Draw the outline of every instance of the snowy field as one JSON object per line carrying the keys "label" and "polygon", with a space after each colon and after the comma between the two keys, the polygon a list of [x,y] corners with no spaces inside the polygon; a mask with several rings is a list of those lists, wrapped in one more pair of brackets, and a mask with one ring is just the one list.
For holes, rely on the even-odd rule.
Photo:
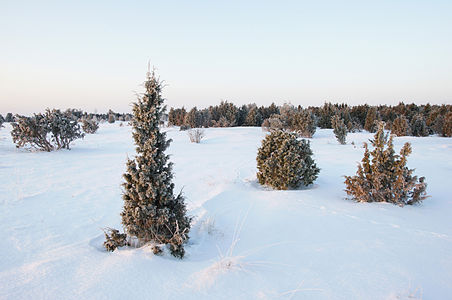
{"label": "snowy field", "polygon": [[185,259],[181,261],[168,255],[154,256],[150,248],[123,248],[110,254],[102,248],[104,237],[101,228],[108,227],[121,228],[120,213],[122,209],[121,186],[126,159],[135,153],[130,127],[116,124],[102,124],[98,132],[72,144],[72,149],[48,153],[17,150],[11,140],[9,123],[0,132],[0,299],[452,299],[452,139],[435,137],[407,137],[395,139],[396,151],[407,141],[412,143],[413,153],[408,160],[408,166],[416,169],[415,175],[426,176],[429,197],[419,206],[398,207],[391,204],[377,203],[364,204],[346,200],[342,175],[353,175],[363,153],[362,142],[373,136],[366,132],[349,134],[346,145],[338,145],[331,130],[318,130],[311,140],[315,161],[321,169],[319,177],[311,188],[289,191],[274,191],[261,187],[256,180],[256,152],[265,133],[259,128],[212,128],[206,130],[206,136],[200,144],[191,144],[186,133],[174,128],[165,128],[173,142],[168,150],[174,163],[176,192],[183,188],[190,214],[195,217]]}

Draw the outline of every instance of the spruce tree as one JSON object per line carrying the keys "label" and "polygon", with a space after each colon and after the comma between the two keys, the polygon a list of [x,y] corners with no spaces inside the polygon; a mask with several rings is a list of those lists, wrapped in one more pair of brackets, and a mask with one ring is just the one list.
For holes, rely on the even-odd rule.
{"label": "spruce tree", "polygon": [[161,116],[165,109],[162,105],[164,100],[161,95],[162,85],[153,71],[147,73],[147,78],[144,85],[146,90],[142,97],[133,106],[133,114],[132,125],[137,154],[134,159],[129,159],[127,163],[127,170],[123,176],[125,180],[123,184],[124,190],[123,196],[124,206],[122,213],[122,223],[129,238],[137,238],[140,245],[150,242],[154,244],[154,253],[160,252],[163,244],[169,245],[171,253],[177,257],[182,258],[185,252],[183,246],[188,239],[191,218],[186,215],[186,209],[183,196],[180,194],[176,196],[173,192],[174,187],[172,169],[172,164],[165,152],[172,140],[166,138],[166,134],[160,131],[158,126]]}

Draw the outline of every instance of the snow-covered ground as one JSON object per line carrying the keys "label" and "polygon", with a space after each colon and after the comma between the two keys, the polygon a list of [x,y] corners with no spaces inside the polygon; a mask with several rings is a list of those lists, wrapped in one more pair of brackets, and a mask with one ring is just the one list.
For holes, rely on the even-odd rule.
{"label": "snow-covered ground", "polygon": [[408,137],[394,139],[397,150],[407,141],[412,142],[413,152],[408,161],[409,167],[416,168],[415,174],[426,177],[430,197],[419,206],[398,207],[390,204],[378,203],[364,204],[346,200],[342,175],[353,175],[363,153],[362,143],[372,136],[368,132],[349,134],[346,145],[338,145],[331,130],[318,130],[310,142],[316,161],[321,170],[319,177],[311,188],[289,191],[272,191],[257,184],[255,156],[264,134],[260,128],[214,128],[206,130],[206,136],[200,144],[190,144],[187,134],[175,128],[165,128],[173,142],[169,150],[174,167],[176,191],[183,189],[190,212],[195,218],[185,260],[178,260],[168,255],[154,256],[150,248],[123,248],[110,254],[103,250],[103,227],[121,228],[119,215],[122,209],[121,186],[126,159],[135,153],[130,127],[116,124],[102,124],[98,132],[74,143],[70,151],[63,150],[49,153],[16,149],[9,134],[10,124],[0,130],[0,298],[7,299],[307,299],[445,299],[452,297],[452,200],[450,191],[452,183],[452,139],[435,137],[416,138]]}

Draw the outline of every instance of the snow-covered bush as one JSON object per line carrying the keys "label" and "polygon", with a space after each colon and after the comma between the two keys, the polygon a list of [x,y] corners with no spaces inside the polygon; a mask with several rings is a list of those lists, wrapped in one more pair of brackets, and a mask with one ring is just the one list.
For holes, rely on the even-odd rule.
{"label": "snow-covered bush", "polygon": [[345,124],[344,123],[343,119],[340,119],[338,115],[336,115],[331,118],[331,122],[333,129],[333,131],[338,142],[343,145],[346,144],[347,128]]}
{"label": "snow-covered bush", "polygon": [[92,119],[82,119],[82,128],[84,132],[88,134],[92,134],[96,133],[99,127],[99,123],[96,120]]}
{"label": "snow-covered bush", "polygon": [[314,134],[316,130],[316,126],[315,119],[313,113],[309,110],[306,109],[301,111],[296,111],[293,115],[292,123],[290,129],[296,132],[299,136],[304,137],[311,138]]}
{"label": "snow-covered bush", "polygon": [[392,124],[391,129],[391,133],[396,135],[399,136],[406,136],[410,135],[411,129],[410,131],[410,127],[408,121],[404,115],[401,115],[397,117]]}
{"label": "snow-covered bush", "polygon": [[14,122],[15,120],[15,119],[12,113],[10,112],[6,114],[5,118],[5,122]]}
{"label": "snow-covered bush", "polygon": [[296,134],[282,131],[271,131],[262,142],[262,146],[259,148],[257,158],[257,166],[258,170],[257,177],[260,184],[269,186],[276,189],[282,190],[298,188],[301,185],[306,186],[313,183],[317,177],[320,170],[316,165],[312,157],[312,152],[308,141],[304,139],[298,140]]}
{"label": "snow-covered bush", "polygon": [[105,247],[107,251],[114,251],[116,248],[128,245],[127,239],[127,235],[123,233],[120,233],[118,230],[109,228],[108,227],[107,231],[104,231],[105,237],[106,239],[104,243],[104,247]]}
{"label": "snow-covered bush", "polygon": [[61,149],[61,148],[70,149],[70,143],[75,140],[84,136],[77,121],[73,119],[71,114],[67,113],[63,113],[59,110],[55,109],[51,110],[48,108],[44,114],[36,114],[32,117],[20,116],[15,117],[16,122],[11,123],[13,128],[11,134],[14,142],[18,148],[28,145],[34,148],[45,151],[49,151]]}
{"label": "snow-covered bush", "polygon": [[181,131],[185,131],[190,129],[191,127],[188,125],[181,125],[179,130]]}
{"label": "snow-covered bush", "polygon": [[112,113],[111,112],[108,116],[108,123],[115,123],[115,115]]}
{"label": "snow-covered bush", "polygon": [[190,142],[195,143],[200,143],[200,142],[205,135],[205,134],[204,130],[199,128],[194,128],[196,129],[192,129],[188,130],[187,134],[188,134],[190,141]]}
{"label": "snow-covered bush", "polygon": [[163,100],[161,94],[162,84],[153,72],[148,72],[144,86],[146,90],[141,99],[133,104],[133,116],[132,123],[137,155],[134,159],[129,159],[127,163],[127,170],[123,176],[125,180],[123,184],[124,190],[123,196],[124,204],[122,214],[122,223],[129,238],[138,239],[138,247],[149,242],[159,246],[153,251],[158,252],[161,245],[169,245],[171,253],[177,257],[182,258],[185,252],[183,245],[188,239],[188,234],[190,227],[191,218],[186,215],[186,208],[182,194],[175,196],[173,192],[174,187],[172,169],[172,163],[168,161],[170,157],[164,153],[171,141],[166,139],[166,133],[159,131],[159,122],[164,111]]}
{"label": "snow-covered bush", "polygon": [[268,118],[263,121],[262,126],[263,130],[267,131],[278,130],[282,130],[284,127],[283,123],[281,120],[281,116],[279,115],[274,115]]}
{"label": "snow-covered bush", "polygon": [[374,150],[370,152],[367,143],[364,144],[365,150],[364,156],[355,176],[345,176],[346,192],[353,199],[359,202],[388,202],[402,206],[407,204],[410,205],[420,202],[426,198],[426,185],[424,176],[418,179],[417,176],[413,176],[414,169],[409,169],[406,166],[407,158],[412,151],[410,143],[405,143],[400,152],[400,155],[396,155],[393,146],[393,136],[388,137],[384,132],[384,122],[379,122],[377,131],[371,141]]}

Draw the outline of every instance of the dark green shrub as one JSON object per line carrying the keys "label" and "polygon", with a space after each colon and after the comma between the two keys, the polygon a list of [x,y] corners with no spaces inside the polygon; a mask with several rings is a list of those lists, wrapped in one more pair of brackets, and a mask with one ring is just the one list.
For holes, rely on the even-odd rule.
{"label": "dark green shrub", "polygon": [[260,184],[269,186],[275,189],[284,190],[297,188],[302,185],[306,186],[312,184],[317,177],[320,170],[316,165],[311,156],[313,154],[310,148],[309,141],[303,139],[298,141],[296,134],[282,131],[271,131],[262,142],[262,146],[259,148],[257,158],[257,166],[258,170],[257,177]]}
{"label": "dark green shrub", "polygon": [[416,114],[413,118],[411,122],[411,131],[413,136],[417,136],[422,137],[427,136],[429,135],[429,131],[424,117],[422,114]]}

